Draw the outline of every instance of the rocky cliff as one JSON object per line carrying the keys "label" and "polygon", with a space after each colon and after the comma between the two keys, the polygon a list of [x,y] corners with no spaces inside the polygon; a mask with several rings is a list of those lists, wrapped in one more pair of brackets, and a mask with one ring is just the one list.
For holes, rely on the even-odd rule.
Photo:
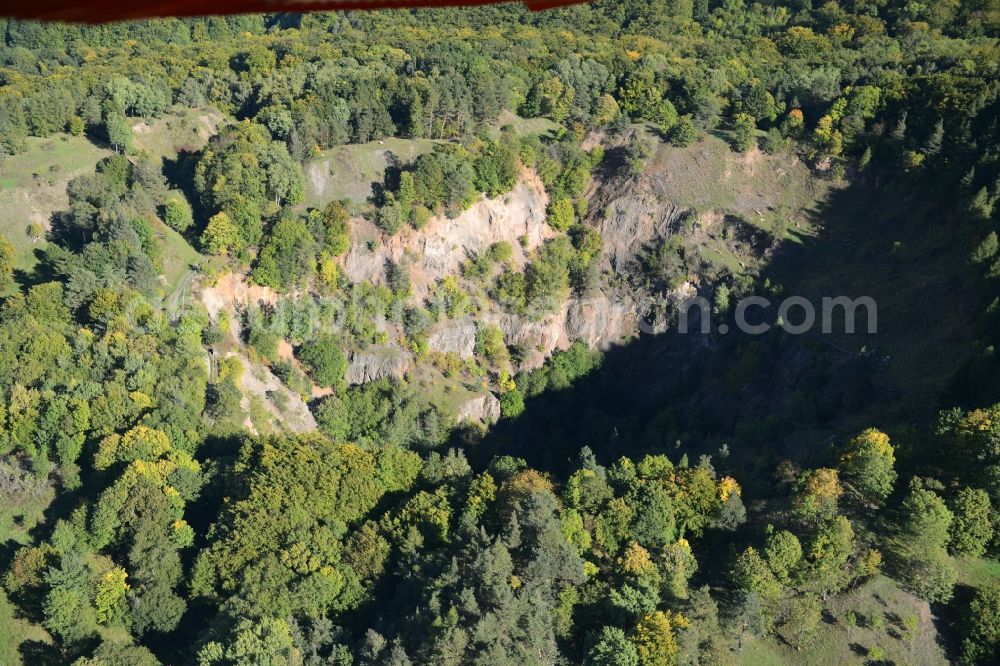
{"label": "rocky cliff", "polygon": [[[615,168],[594,179],[587,193],[589,211],[584,221],[600,233],[603,243],[599,275],[584,293],[571,293],[554,311],[537,321],[505,311],[491,299],[482,284],[460,279],[472,300],[472,315],[436,322],[427,333],[427,350],[467,360],[474,358],[478,326],[488,323],[501,329],[506,344],[523,351],[513,372],[537,368],[555,351],[581,340],[591,348],[607,349],[643,332],[662,332],[672,309],[694,295],[711,293],[714,282],[741,272],[751,272],[781,239],[785,226],[805,218],[814,196],[800,186],[791,197],[780,189],[788,178],[801,185],[808,177],[805,167],[789,156],[743,155],[732,153],[720,140],[707,138],[684,150],[659,144],[642,170]],[[410,304],[421,305],[439,280],[451,276],[460,277],[462,264],[502,240],[512,247],[511,270],[523,270],[534,250],[560,233],[546,224],[547,193],[537,175],[524,169],[515,187],[504,196],[481,200],[455,218],[434,217],[421,229],[406,228],[394,236],[386,236],[364,218],[351,219],[352,243],[339,262],[348,281],[387,285],[387,267],[391,262],[407,270],[411,284]],[[398,323],[380,322],[384,343],[348,352],[347,384],[355,385],[384,378],[401,379],[426,360],[416,360]],[[229,275],[202,292],[202,299],[212,316],[251,301],[275,302],[273,291],[248,285],[242,277]],[[683,279],[670,285],[656,284],[645,271],[651,253],[668,241],[681,254]],[[456,407],[458,419],[496,420],[499,408],[496,397],[477,388],[465,387],[481,393]]]}
{"label": "rocky cliff", "polygon": [[[532,172],[522,171],[519,181],[510,192],[494,199],[482,199],[455,218],[441,217],[432,218],[424,228],[418,230],[407,227],[395,236],[386,237],[371,223],[362,219],[352,220],[352,244],[343,261],[344,274],[353,282],[367,280],[376,284],[384,284],[386,262],[407,263],[415,299],[422,299],[434,283],[447,276],[459,274],[462,262],[489,248],[495,242],[506,241],[513,249],[512,263],[518,268],[523,268],[529,254],[543,242],[556,234],[545,222],[548,199],[540,179]],[[375,249],[369,249],[368,239],[379,238]]]}

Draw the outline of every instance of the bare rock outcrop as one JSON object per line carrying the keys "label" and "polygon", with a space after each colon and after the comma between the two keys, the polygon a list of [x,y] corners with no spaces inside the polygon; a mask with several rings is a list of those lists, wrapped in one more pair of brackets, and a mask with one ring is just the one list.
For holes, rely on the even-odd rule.
{"label": "bare rock outcrop", "polygon": [[364,383],[386,378],[399,380],[403,378],[410,366],[410,358],[408,354],[399,348],[390,346],[378,346],[363,350],[350,352],[348,360],[348,368],[345,374],[346,382],[351,385]]}
{"label": "bare rock outcrop", "polygon": [[442,322],[431,329],[428,338],[428,346],[431,351],[456,354],[463,358],[471,358],[474,353],[476,337],[476,324],[471,320],[451,320]]}
{"label": "bare rock outcrop", "polygon": [[635,188],[611,194],[601,209],[603,214],[595,221],[604,243],[604,257],[611,269],[621,269],[636,256],[642,253],[643,246],[658,237],[665,237],[677,231],[680,221],[687,212],[664,198],[639,188]]}
{"label": "bare rock outcrop", "polygon": [[[274,420],[282,427],[292,432],[306,432],[315,430],[317,426],[313,416],[302,397],[289,389],[265,366],[251,363],[244,355],[231,352],[226,357],[236,356],[244,368],[241,379],[241,389],[246,397],[253,396],[257,397]],[[276,393],[284,396],[279,403],[273,397]]]}
{"label": "bare rock outcrop", "polygon": [[603,292],[595,295],[571,300],[568,306],[564,326],[565,336],[572,341],[582,340],[591,348],[605,349],[634,333],[636,325],[636,307],[632,302],[621,299],[614,299]]}
{"label": "bare rock outcrop", "polygon": [[524,170],[512,191],[493,199],[481,199],[455,218],[435,217],[421,230],[406,228],[395,236],[382,238],[374,249],[370,249],[366,239],[377,238],[380,233],[371,222],[358,219],[352,221],[352,236],[355,240],[343,260],[344,274],[353,282],[367,280],[377,284],[384,284],[386,262],[407,263],[414,295],[422,299],[433,284],[443,277],[459,274],[461,265],[468,258],[484,251],[493,243],[504,241],[510,244],[513,250],[512,262],[519,269],[523,268],[531,251],[556,233],[546,224],[547,193],[537,175]]}
{"label": "bare rock outcrop", "polygon": [[575,341],[582,341],[591,348],[605,349],[634,334],[637,329],[637,306],[631,299],[599,292],[583,297],[575,297],[565,302],[559,310],[537,322],[514,314],[495,311],[482,314],[483,320],[500,328],[507,344],[521,347],[525,354],[517,370],[531,370],[541,366],[554,351],[567,348]]}
{"label": "bare rock outcrop", "polygon": [[459,409],[457,417],[458,423],[475,420],[481,421],[487,424],[492,424],[499,420],[500,416],[500,403],[498,398],[489,392],[466,401]]}
{"label": "bare rock outcrop", "polygon": [[567,303],[564,303],[560,310],[547,316],[541,320],[534,320],[514,314],[497,310],[481,313],[482,320],[499,328],[503,333],[507,345],[520,347],[525,353],[524,359],[516,370],[531,370],[541,366],[549,355],[557,349],[565,349],[573,342],[566,336],[563,324],[565,320]]}

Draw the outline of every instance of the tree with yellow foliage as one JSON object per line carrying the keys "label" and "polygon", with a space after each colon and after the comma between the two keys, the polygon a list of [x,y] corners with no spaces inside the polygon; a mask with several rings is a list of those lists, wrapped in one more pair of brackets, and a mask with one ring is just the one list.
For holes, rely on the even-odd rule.
{"label": "tree with yellow foliage", "polygon": [[651,576],[656,573],[656,566],[651,557],[649,551],[636,542],[632,542],[625,550],[623,554],[619,559],[619,564],[624,572],[640,577]]}
{"label": "tree with yellow foliage", "polygon": [[821,468],[804,473],[797,484],[797,490],[793,498],[793,506],[796,514],[808,521],[818,521],[832,518],[837,512],[837,503],[843,491],[837,470],[828,468]]}
{"label": "tree with yellow foliage", "polygon": [[821,117],[814,131],[813,138],[813,144],[819,152],[835,156],[840,155],[843,148],[843,137],[841,131],[835,128],[835,120],[833,116],[828,114]]}
{"label": "tree with yellow foliage", "polygon": [[95,598],[96,615],[98,622],[106,625],[116,623],[125,617],[126,610],[126,594],[130,587],[126,581],[127,577],[126,571],[120,567],[115,567],[103,575],[97,586]]}
{"label": "tree with yellow foliage", "polygon": [[228,214],[223,211],[211,217],[201,236],[201,243],[205,251],[211,254],[221,255],[240,249],[242,242],[239,229]]}
{"label": "tree with yellow foliage", "polygon": [[646,614],[640,619],[631,636],[638,652],[640,666],[672,666],[677,663],[678,646],[675,633],[675,627],[684,627],[687,623],[682,615],[657,610]]}
{"label": "tree with yellow foliage", "polygon": [[894,450],[890,442],[888,435],[874,428],[869,428],[850,441],[840,460],[839,469],[850,489],[868,501],[881,502],[891,493],[897,477],[894,467],[895,461]]}
{"label": "tree with yellow foliage", "polygon": [[537,492],[552,492],[553,484],[547,475],[532,469],[527,469],[516,474],[502,484],[502,491],[504,494],[515,498],[527,496]]}

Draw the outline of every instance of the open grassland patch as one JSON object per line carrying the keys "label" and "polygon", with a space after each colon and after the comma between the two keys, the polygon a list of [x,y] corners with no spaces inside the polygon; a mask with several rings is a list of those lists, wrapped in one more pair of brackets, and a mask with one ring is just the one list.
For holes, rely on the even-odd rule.
{"label": "open grassland patch", "polygon": [[715,211],[737,215],[781,239],[789,229],[809,228],[809,213],[825,195],[829,186],[827,182],[813,177],[808,167],[789,151],[769,156],[756,148],[746,153],[735,153],[724,140],[705,134],[691,146],[681,148],[660,144],[646,167],[656,175],[654,185],[656,191],[679,206],[701,211]]}
{"label": "open grassland patch", "polygon": [[35,235],[28,230],[31,225],[39,225],[44,231],[50,227],[52,213],[68,208],[67,184],[72,178],[94,169],[96,162],[112,153],[83,137],[59,134],[46,138],[29,137],[27,151],[5,158],[0,164],[0,233],[13,243],[17,251],[17,268],[28,272],[37,262],[33,251],[44,244],[44,235]]}
{"label": "open grassland patch", "polygon": [[158,160],[173,156],[180,152],[191,152],[201,150],[226,120],[218,110],[207,108],[183,109],[177,108],[157,118],[131,120],[133,139],[136,150]]}
{"label": "open grassland patch", "polygon": [[355,203],[363,203],[372,195],[373,185],[383,181],[386,168],[394,163],[408,164],[421,155],[431,151],[436,142],[429,139],[410,139],[388,138],[380,141],[340,146],[323,151],[319,156],[306,162],[304,166],[306,193],[306,204],[312,207],[321,207],[330,201],[348,199]]}
{"label": "open grassland patch", "polygon": [[[815,638],[808,646],[798,650],[776,637],[757,640],[749,644],[739,656],[738,663],[744,666],[774,666],[778,664],[808,664],[812,666],[837,666],[872,663],[918,664],[929,666],[949,663],[939,639],[934,617],[927,603],[900,589],[893,580],[882,576],[877,577],[852,591],[828,600]],[[883,656],[881,660],[876,659],[880,651]],[[850,619],[852,613],[854,618],[853,625]]]}
{"label": "open grassland patch", "polygon": [[31,623],[25,619],[17,616],[17,610],[11,603],[2,589],[0,589],[0,666],[17,666],[34,663],[23,659],[24,643],[52,645],[52,638],[42,627]]}
{"label": "open grassland patch", "polygon": [[547,117],[524,118],[505,109],[500,115],[495,125],[492,129],[495,135],[501,130],[506,127],[512,127],[514,132],[520,135],[530,135],[543,136],[556,131],[561,126]]}

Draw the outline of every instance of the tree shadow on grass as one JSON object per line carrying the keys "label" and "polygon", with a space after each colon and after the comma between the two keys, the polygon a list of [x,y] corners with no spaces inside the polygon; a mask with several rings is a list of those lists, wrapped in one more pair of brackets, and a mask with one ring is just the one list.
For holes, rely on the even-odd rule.
{"label": "tree shadow on grass", "polygon": [[67,659],[57,647],[51,644],[36,640],[30,640],[21,643],[18,648],[23,663],[35,666],[62,666],[67,663]]}

